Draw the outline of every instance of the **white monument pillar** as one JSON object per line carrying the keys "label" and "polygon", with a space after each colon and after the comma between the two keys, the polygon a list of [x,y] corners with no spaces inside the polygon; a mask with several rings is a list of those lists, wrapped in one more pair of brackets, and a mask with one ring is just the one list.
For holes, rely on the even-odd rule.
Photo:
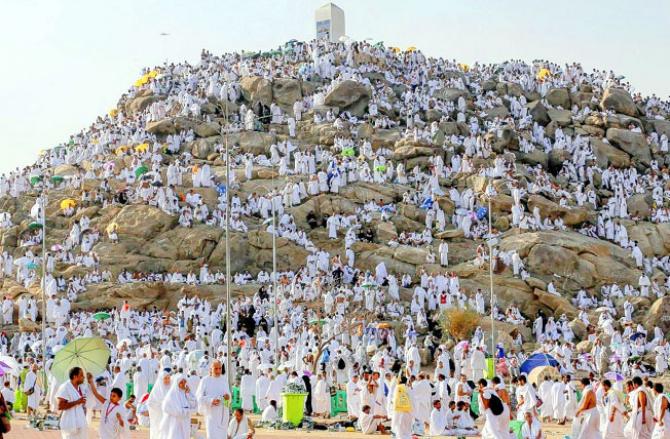
{"label": "white monument pillar", "polygon": [[344,11],[333,3],[327,3],[315,11],[316,35],[316,39],[326,39],[332,42],[338,42],[339,38],[345,35],[345,24]]}

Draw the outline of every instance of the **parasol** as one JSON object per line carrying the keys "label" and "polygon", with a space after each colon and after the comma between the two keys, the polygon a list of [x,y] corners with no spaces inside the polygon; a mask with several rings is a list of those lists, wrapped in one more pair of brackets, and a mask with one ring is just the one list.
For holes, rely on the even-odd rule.
{"label": "parasol", "polygon": [[111,316],[109,313],[105,312],[98,312],[94,314],[93,314],[92,318],[97,321],[102,321],[111,318]]}
{"label": "parasol", "polygon": [[64,209],[73,208],[76,206],[76,202],[75,200],[71,198],[67,198],[67,199],[62,200],[60,204],[60,208],[64,210]]}
{"label": "parasol", "polygon": [[135,173],[136,178],[138,178],[142,175],[148,172],[148,168],[145,166],[143,165],[136,168]]}
{"label": "parasol", "polygon": [[611,381],[621,382],[625,381],[623,375],[613,371],[611,371],[604,374],[605,378],[610,380]]}
{"label": "parasol", "polygon": [[69,371],[74,367],[80,367],[90,374],[97,375],[104,371],[108,363],[110,356],[110,352],[103,339],[96,337],[81,337],[73,340],[61,349],[55,356],[51,371],[54,376],[61,382],[68,380]]}

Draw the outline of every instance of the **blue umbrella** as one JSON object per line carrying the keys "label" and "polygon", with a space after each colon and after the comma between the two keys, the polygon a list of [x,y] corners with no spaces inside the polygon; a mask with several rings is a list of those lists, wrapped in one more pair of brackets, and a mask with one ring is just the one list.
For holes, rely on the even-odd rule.
{"label": "blue umbrella", "polygon": [[644,333],[640,332],[636,332],[630,336],[631,341],[635,341],[640,338],[646,339],[646,335]]}
{"label": "blue umbrella", "polygon": [[559,368],[559,362],[552,356],[547,354],[539,353],[535,353],[530,356],[521,364],[520,368],[520,372],[528,375],[531,371],[537,367],[544,366],[551,366]]}
{"label": "blue umbrella", "polygon": [[217,185],[217,191],[219,195],[225,195],[226,191],[226,185],[224,184],[221,184]]}
{"label": "blue umbrella", "polygon": [[423,201],[420,207],[422,209],[428,209],[432,208],[433,204],[433,200],[432,197],[426,197]]}
{"label": "blue umbrella", "polygon": [[476,211],[476,215],[479,221],[483,219],[487,216],[488,212],[488,209],[485,207],[481,207]]}

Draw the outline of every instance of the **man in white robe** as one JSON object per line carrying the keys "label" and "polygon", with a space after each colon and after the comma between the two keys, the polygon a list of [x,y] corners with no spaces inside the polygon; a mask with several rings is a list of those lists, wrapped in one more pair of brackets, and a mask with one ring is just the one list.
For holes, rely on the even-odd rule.
{"label": "man in white robe", "polygon": [[224,400],[230,400],[230,392],[227,377],[222,374],[223,367],[221,362],[217,360],[212,363],[210,369],[210,376],[203,378],[200,383],[196,393],[196,397],[198,405],[198,410],[204,418],[207,439],[215,439],[227,437],[227,430],[229,419],[228,408],[224,406]]}

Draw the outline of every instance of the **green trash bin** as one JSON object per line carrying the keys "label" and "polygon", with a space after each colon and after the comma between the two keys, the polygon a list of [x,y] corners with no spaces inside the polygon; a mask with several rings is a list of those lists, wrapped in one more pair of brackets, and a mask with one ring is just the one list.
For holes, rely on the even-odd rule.
{"label": "green trash bin", "polygon": [[495,377],[495,359],[493,358],[486,358],[486,368],[485,379],[490,380]]}
{"label": "green trash bin", "polygon": [[305,393],[282,393],[283,410],[282,419],[283,422],[288,422],[297,427],[302,422],[304,415],[304,406],[306,398],[309,394]]}

